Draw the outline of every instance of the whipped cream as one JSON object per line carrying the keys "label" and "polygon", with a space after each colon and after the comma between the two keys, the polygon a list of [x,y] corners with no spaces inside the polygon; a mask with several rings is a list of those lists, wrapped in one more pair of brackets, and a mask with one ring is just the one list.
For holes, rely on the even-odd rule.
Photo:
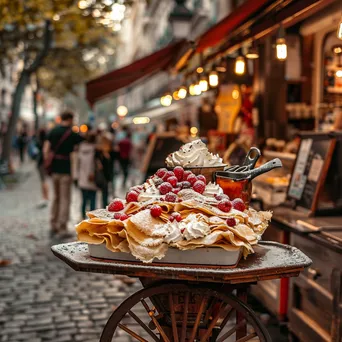
{"label": "whipped cream", "polygon": [[183,239],[183,238],[180,227],[179,226],[177,222],[172,222],[174,223],[169,223],[165,224],[167,233],[164,238],[164,241],[169,244],[175,243]]}
{"label": "whipped cream", "polygon": [[139,194],[138,199],[139,202],[144,202],[152,200],[156,200],[157,202],[161,196],[158,189],[157,188],[154,183],[150,178],[143,186],[144,186],[144,191]]}
{"label": "whipped cream", "polygon": [[200,238],[205,236],[209,234],[210,230],[210,227],[208,223],[208,218],[201,214],[190,214],[185,220],[181,221],[179,225],[181,230],[181,232],[184,228],[183,235],[186,240],[190,240]]}
{"label": "whipped cream", "polygon": [[216,155],[209,152],[207,146],[199,139],[193,141],[182,146],[179,150],[175,152],[170,154],[166,159],[166,163],[168,167],[182,166],[183,167],[208,167],[223,166],[222,158],[221,158],[216,153]]}
{"label": "whipped cream", "polygon": [[205,191],[203,193],[204,196],[209,197],[214,197],[215,195],[219,195],[223,194],[223,190],[219,185],[215,183],[209,182],[206,186]]}

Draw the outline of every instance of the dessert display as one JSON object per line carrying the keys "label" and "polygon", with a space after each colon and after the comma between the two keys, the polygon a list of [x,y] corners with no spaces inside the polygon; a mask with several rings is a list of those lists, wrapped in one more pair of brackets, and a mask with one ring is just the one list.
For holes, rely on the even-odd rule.
{"label": "dessert display", "polygon": [[207,182],[212,181],[212,176],[214,172],[223,170],[226,165],[223,163],[222,159],[219,155],[211,153],[208,149],[206,145],[199,139],[198,139],[184,145],[177,151],[170,154],[166,159],[166,164],[168,169],[172,169],[177,166],[181,166],[183,168],[192,172],[196,175],[203,174],[206,178]]}
{"label": "dessert display", "polygon": [[[257,211],[246,207],[245,201],[240,198],[231,199],[225,194],[219,185],[211,182],[206,183],[206,178],[202,174],[196,175],[191,171],[178,165],[172,171],[165,168],[160,169],[143,184],[132,187],[127,193],[125,200],[115,198],[106,209],[99,209],[88,213],[88,219],[81,222],[76,228],[79,240],[94,245],[105,245],[108,250],[115,253],[129,253],[142,262],[149,263],[156,259],[162,260],[170,249],[180,252],[202,248],[220,249],[226,252],[241,252],[244,257],[253,252],[253,246],[257,244],[268,225],[272,215],[269,211]],[[171,160],[179,162],[181,152],[168,156],[168,166]],[[199,154],[190,158],[192,164],[194,159]],[[221,161],[216,158],[216,165]],[[187,148],[194,145],[186,144]],[[184,153],[183,161],[187,160]]]}

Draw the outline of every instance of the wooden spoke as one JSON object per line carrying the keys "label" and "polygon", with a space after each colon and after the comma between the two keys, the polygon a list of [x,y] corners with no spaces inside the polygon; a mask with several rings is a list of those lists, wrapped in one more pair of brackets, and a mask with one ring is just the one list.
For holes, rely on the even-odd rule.
{"label": "wooden spoke", "polygon": [[218,339],[217,338],[217,342],[221,342],[226,340],[229,337],[235,333],[236,331],[237,330],[242,327],[246,324],[246,321],[244,320],[242,321],[227,332]]}
{"label": "wooden spoke", "polygon": [[205,342],[208,338],[212,332],[212,331],[216,324],[218,320],[221,315],[226,309],[229,305],[229,303],[222,308],[222,305],[221,307],[218,311],[216,315],[215,315],[210,323],[209,327],[208,327],[206,332],[202,338],[201,338],[200,342]]}
{"label": "wooden spoke", "polygon": [[174,342],[179,342],[178,337],[177,325],[174,308],[173,297],[172,293],[169,293],[169,304],[172,327],[172,331],[173,333]]}
{"label": "wooden spoke", "polygon": [[223,329],[225,325],[226,325],[229,320],[231,316],[234,311],[233,307],[232,307],[229,305],[225,308],[229,307],[229,308],[224,319],[222,321],[220,325],[220,328]]}
{"label": "wooden spoke", "polygon": [[208,297],[204,296],[201,301],[198,313],[197,314],[197,315],[194,326],[193,327],[192,333],[189,341],[194,341],[196,334],[200,321],[201,317],[205,307],[207,300],[207,298]]}
{"label": "wooden spoke", "polygon": [[185,342],[186,338],[187,325],[188,317],[189,298],[190,296],[189,292],[188,290],[185,294],[185,299],[184,310],[182,326],[181,335],[181,342]]}
{"label": "wooden spoke", "polygon": [[148,342],[148,341],[141,337],[124,325],[120,323],[117,325],[123,330],[140,342]]}
{"label": "wooden spoke", "polygon": [[158,342],[159,340],[159,339],[145,323],[141,321],[141,319],[134,314],[135,313],[130,310],[129,309],[128,313],[147,333],[154,339],[154,341]]}
{"label": "wooden spoke", "polygon": [[151,310],[148,305],[144,299],[141,299],[141,302],[147,312],[151,318],[156,327],[161,335],[165,342],[170,342],[170,341],[165,332],[160,325],[158,321],[155,316],[155,310]]}
{"label": "wooden spoke", "polygon": [[244,342],[248,341],[257,336],[256,332],[254,332],[250,334],[242,338],[241,338],[235,342]]}

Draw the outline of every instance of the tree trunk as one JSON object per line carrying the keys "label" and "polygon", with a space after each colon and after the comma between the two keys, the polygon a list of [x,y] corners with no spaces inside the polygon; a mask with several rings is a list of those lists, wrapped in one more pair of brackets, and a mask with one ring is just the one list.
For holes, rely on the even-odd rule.
{"label": "tree trunk", "polygon": [[11,153],[12,141],[15,131],[17,122],[20,114],[21,101],[26,87],[30,80],[30,75],[38,69],[42,63],[48,52],[51,45],[51,23],[49,20],[45,20],[45,25],[43,41],[43,48],[29,67],[24,69],[21,74],[12,99],[12,111],[11,116],[9,120],[8,129],[4,137],[2,149],[1,162],[8,165],[9,159]]}
{"label": "tree trunk", "polygon": [[33,91],[33,111],[35,119],[35,126],[34,124],[35,131],[35,135],[39,134],[38,133],[39,125],[39,118],[37,108],[38,93],[39,91],[38,85],[38,81],[37,80],[37,85],[35,91]]}

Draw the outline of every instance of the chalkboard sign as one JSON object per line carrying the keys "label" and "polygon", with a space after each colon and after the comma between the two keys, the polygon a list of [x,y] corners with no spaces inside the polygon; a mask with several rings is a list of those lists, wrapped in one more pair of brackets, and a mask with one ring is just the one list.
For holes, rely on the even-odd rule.
{"label": "chalkboard sign", "polygon": [[331,161],[336,139],[328,134],[322,133],[301,133],[301,141],[292,175],[288,192],[288,198],[294,200],[297,207],[306,209],[312,213],[316,212],[318,201],[318,197],[324,183]]}
{"label": "chalkboard sign", "polygon": [[154,135],[150,141],[148,146],[146,155],[142,169],[142,171],[145,175],[145,179],[152,175],[160,168],[166,167],[165,160],[169,154],[178,150],[185,143],[177,137],[175,133],[164,133]]}

